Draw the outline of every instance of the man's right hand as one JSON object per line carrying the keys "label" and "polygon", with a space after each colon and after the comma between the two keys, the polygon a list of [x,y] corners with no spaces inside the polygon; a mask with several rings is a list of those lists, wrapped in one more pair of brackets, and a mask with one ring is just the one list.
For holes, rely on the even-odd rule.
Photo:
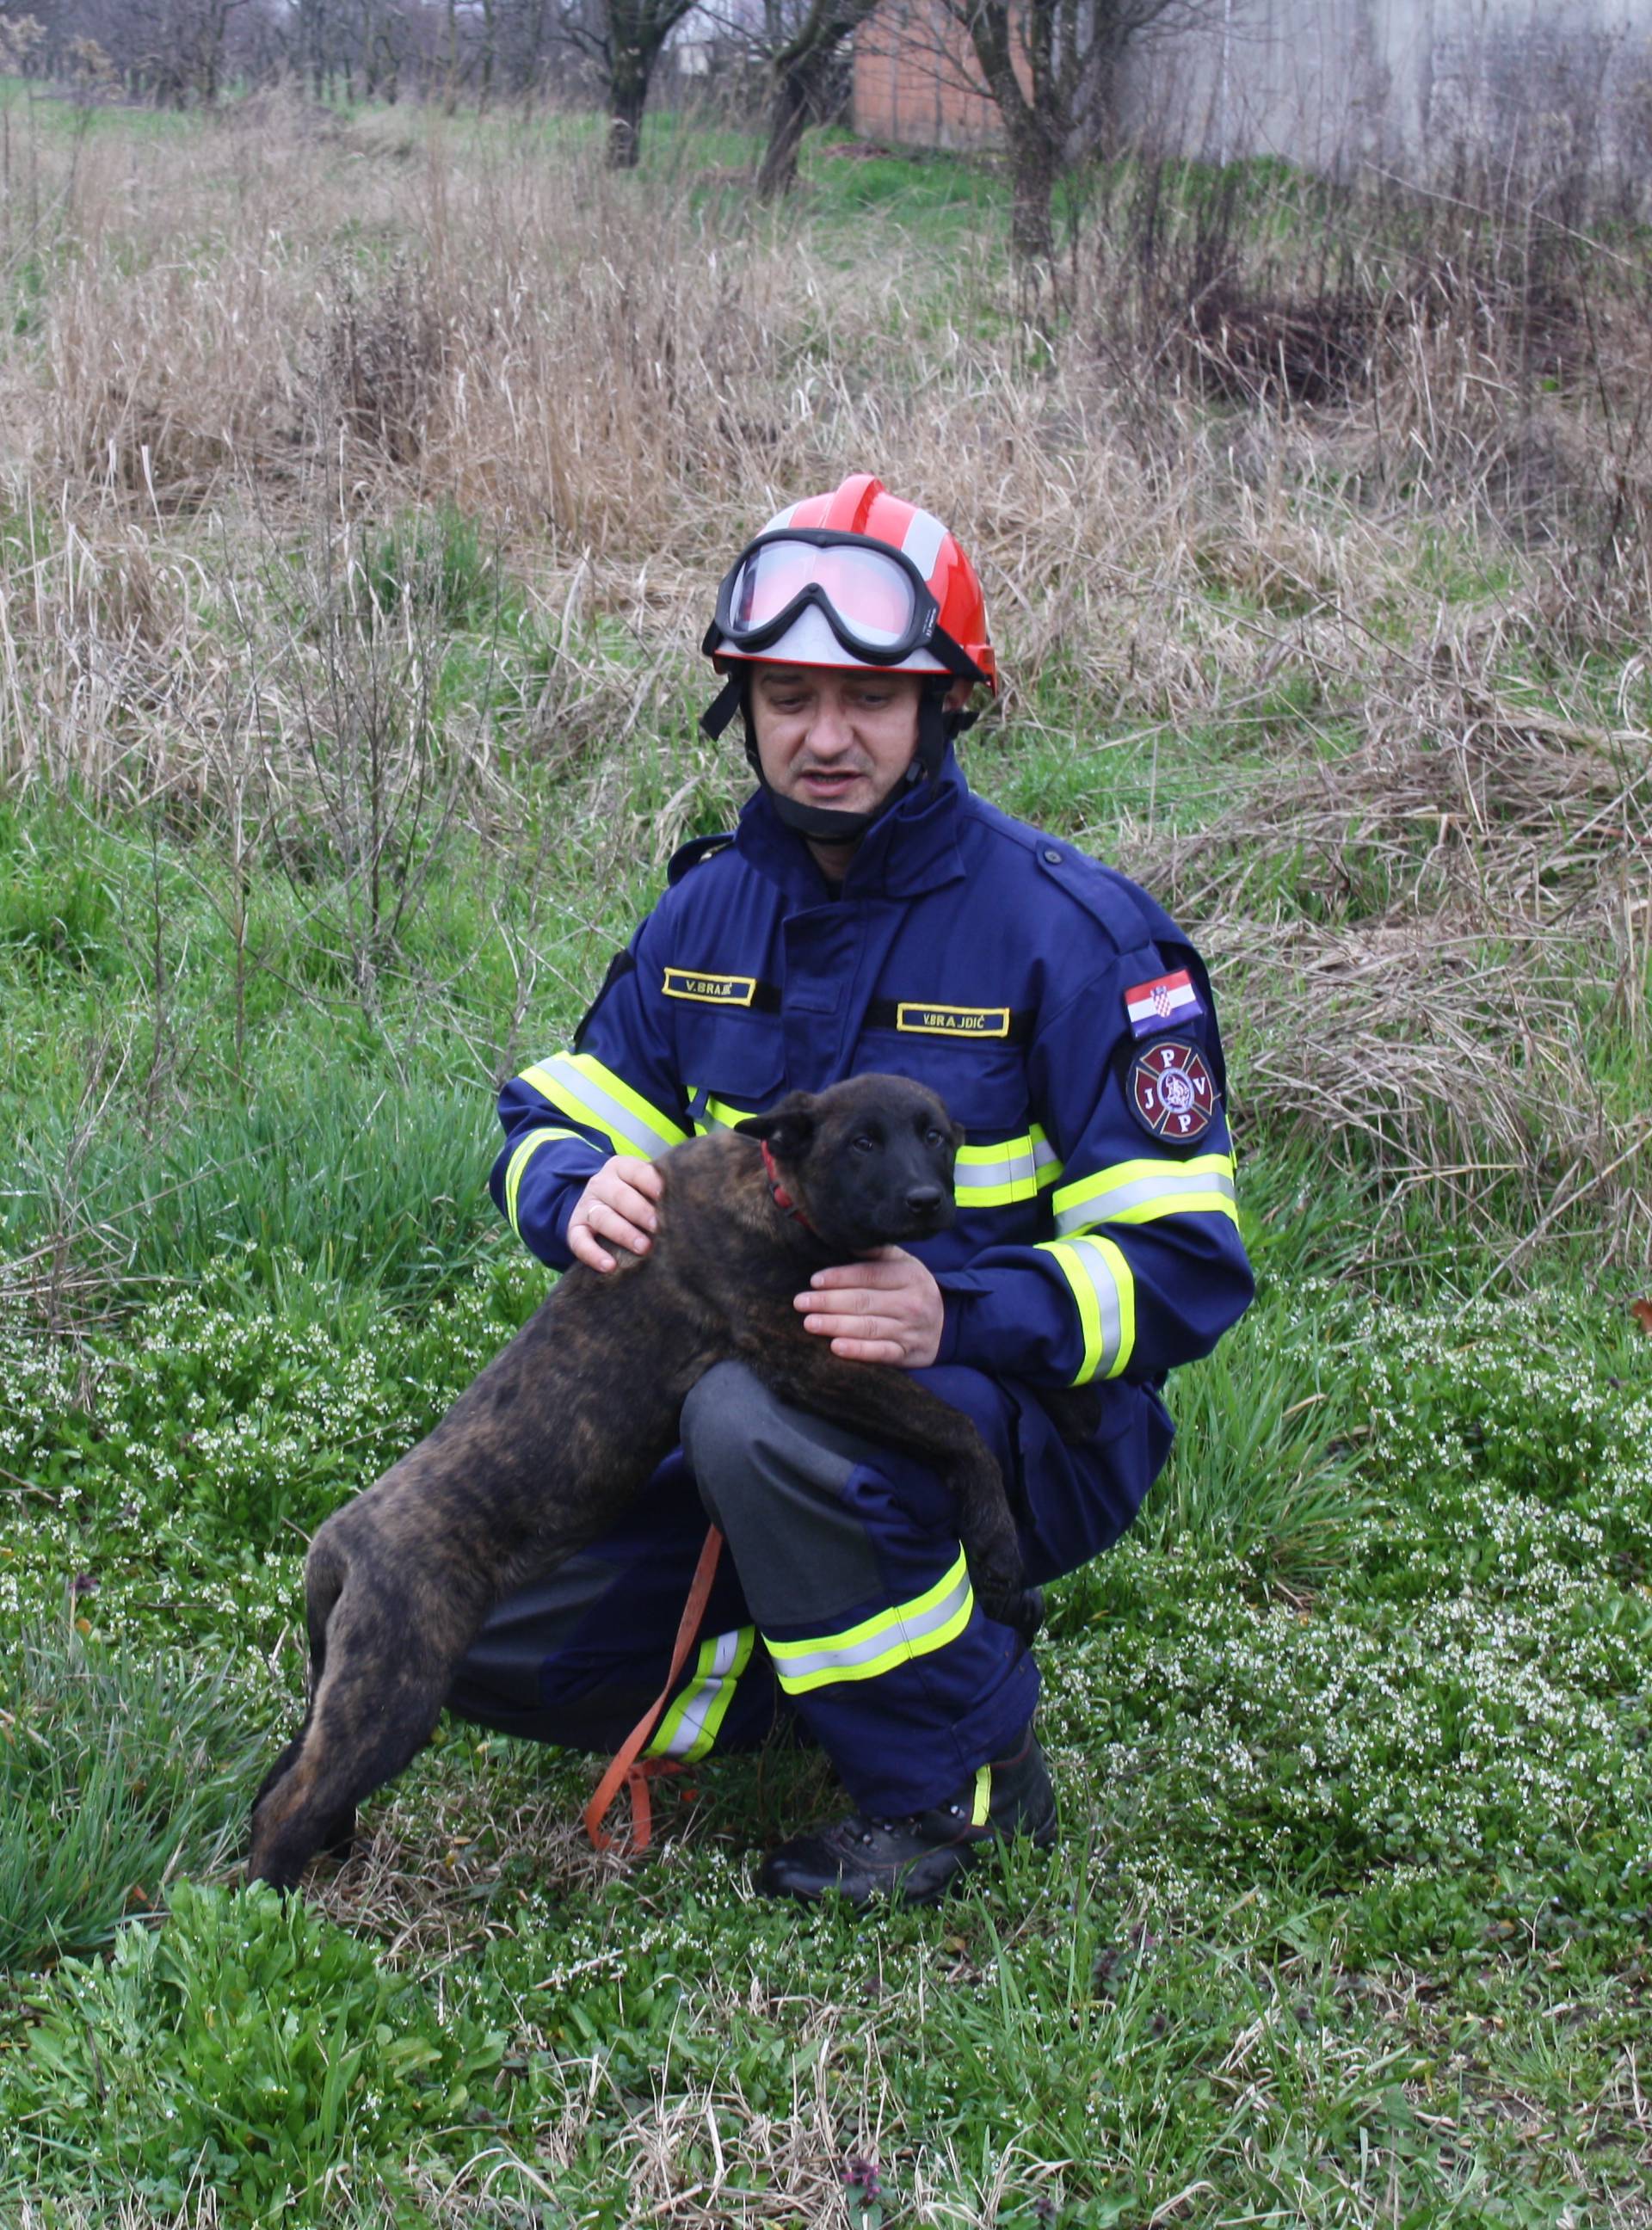
{"label": "man's right hand", "polygon": [[574,1208],[567,1231],[568,1246],[578,1261],[599,1272],[611,1272],[617,1265],[606,1246],[616,1246],[638,1256],[648,1252],[657,1221],[655,1207],[664,1188],[655,1164],[638,1157],[616,1156],[604,1163],[589,1181]]}

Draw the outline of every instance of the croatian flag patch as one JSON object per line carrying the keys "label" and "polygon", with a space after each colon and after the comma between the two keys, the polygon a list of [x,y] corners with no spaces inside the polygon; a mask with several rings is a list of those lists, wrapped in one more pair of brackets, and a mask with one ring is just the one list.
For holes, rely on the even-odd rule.
{"label": "croatian flag patch", "polygon": [[1203,1015],[1206,1010],[1193,986],[1188,970],[1182,969],[1129,989],[1125,993],[1126,1010],[1134,1036],[1139,1039],[1162,1029]]}

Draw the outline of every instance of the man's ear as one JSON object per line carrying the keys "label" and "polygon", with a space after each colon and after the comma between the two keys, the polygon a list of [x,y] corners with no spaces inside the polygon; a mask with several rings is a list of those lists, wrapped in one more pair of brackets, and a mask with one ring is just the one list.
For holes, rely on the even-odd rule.
{"label": "man's ear", "polygon": [[810,1094],[795,1091],[768,1112],[742,1119],[733,1126],[736,1131],[766,1141],[777,1159],[794,1165],[806,1157],[816,1132],[815,1101]]}

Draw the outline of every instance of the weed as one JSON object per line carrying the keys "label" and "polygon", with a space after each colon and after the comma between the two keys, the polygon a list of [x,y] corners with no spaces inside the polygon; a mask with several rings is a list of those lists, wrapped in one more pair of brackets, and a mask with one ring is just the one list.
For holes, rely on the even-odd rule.
{"label": "weed", "polygon": [[344,2185],[387,2191],[397,2221],[417,2220],[402,2165],[425,2132],[463,2119],[476,2086],[485,2089],[503,2055],[504,2040],[462,2014],[442,2011],[416,1983],[385,1971],[369,1944],[331,1926],[301,1903],[260,1887],[241,1895],[184,1885],[176,1890],[165,1929],[124,1928],[107,1963],[67,1963],[41,2000],[27,2046],[27,2087],[0,2073],[10,2139],[4,2172],[41,2192],[56,2186],[178,2209],[202,2186],[217,2190],[238,2221],[266,2221],[275,2210],[313,2220],[318,2201]]}
{"label": "weed", "polygon": [[[255,1781],[267,1719],[228,1683],[223,1668],[170,1657],[131,1660],[80,1637],[100,1583],[98,1570],[79,1570],[64,1583],[65,1607],[53,1626],[12,1629],[0,1681],[0,1968],[30,1969],[107,1943],[129,1916],[163,1910],[175,1875],[221,1865],[238,1831],[236,1815]],[[17,1596],[15,1551],[0,1566],[0,1601]]]}

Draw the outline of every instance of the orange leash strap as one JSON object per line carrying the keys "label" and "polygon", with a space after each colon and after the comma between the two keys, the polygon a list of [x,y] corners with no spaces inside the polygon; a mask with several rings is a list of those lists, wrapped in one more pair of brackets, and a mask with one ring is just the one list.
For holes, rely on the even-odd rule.
{"label": "orange leash strap", "polygon": [[677,1633],[669,1671],[661,1692],[626,1738],[604,1772],[584,1814],[584,1823],[593,1847],[599,1851],[610,1850],[614,1841],[603,1825],[623,1785],[629,1791],[632,1815],[631,1850],[634,1855],[647,1850],[651,1840],[651,1807],[648,1782],[652,1775],[676,1769],[675,1760],[642,1759],[640,1756],[670,1697],[698,1634],[712,1588],[724,1542],[720,1531],[714,1525],[707,1531]]}

